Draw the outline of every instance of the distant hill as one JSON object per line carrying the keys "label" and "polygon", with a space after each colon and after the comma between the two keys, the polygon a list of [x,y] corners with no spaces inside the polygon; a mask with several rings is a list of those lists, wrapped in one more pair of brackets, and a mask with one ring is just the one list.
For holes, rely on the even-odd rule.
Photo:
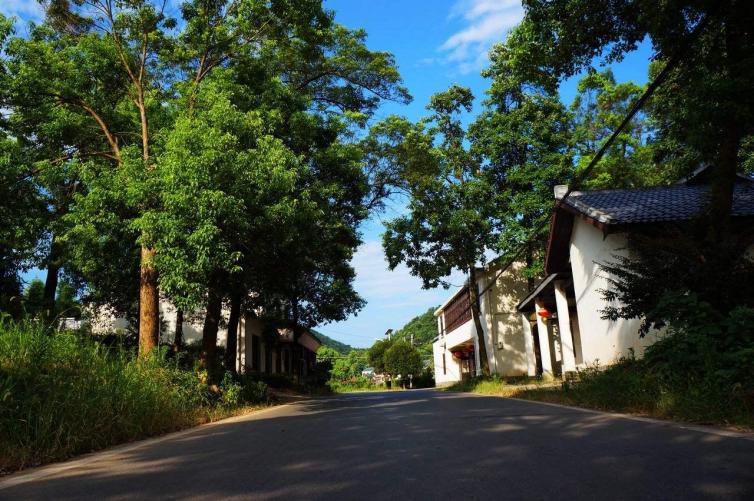
{"label": "distant hill", "polygon": [[321,341],[323,345],[334,349],[340,353],[345,355],[354,350],[355,348],[347,344],[338,341],[327,336],[322,333],[312,329],[312,333]]}
{"label": "distant hill", "polygon": [[401,339],[410,342],[413,334],[413,342],[424,358],[432,358],[432,341],[437,335],[437,321],[433,314],[437,307],[432,307],[422,314],[415,317],[398,330],[392,334],[392,339]]}

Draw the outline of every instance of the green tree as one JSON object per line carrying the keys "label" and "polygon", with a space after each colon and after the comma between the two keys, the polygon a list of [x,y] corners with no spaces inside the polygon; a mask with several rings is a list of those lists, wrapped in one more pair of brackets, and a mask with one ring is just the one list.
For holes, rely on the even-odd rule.
{"label": "green tree", "polygon": [[7,313],[14,317],[22,315],[21,300],[21,281],[20,272],[31,267],[36,255],[37,245],[43,234],[44,210],[43,198],[30,175],[30,165],[25,160],[24,151],[17,142],[4,136],[4,132],[0,129],[0,212],[2,216],[0,220],[0,312]]}
{"label": "green tree", "polygon": [[405,382],[409,375],[418,376],[422,370],[422,360],[419,351],[409,343],[402,341],[396,341],[385,353],[385,371],[393,377],[400,375]]}
{"label": "green tree", "polygon": [[44,282],[36,277],[29,284],[24,291],[23,296],[23,304],[26,315],[32,318],[37,318],[42,316],[45,305],[44,296]]}
{"label": "green tree", "polygon": [[68,281],[62,280],[58,286],[57,291],[55,309],[56,315],[63,317],[79,317],[81,314],[81,305],[79,300],[78,300],[76,287]]}
{"label": "green tree", "polygon": [[353,350],[347,355],[339,357],[335,362],[331,373],[333,379],[340,381],[345,381],[352,380],[361,376],[361,372],[366,368],[366,361],[363,350]]}
{"label": "green tree", "polygon": [[390,347],[392,346],[393,342],[392,340],[377,340],[367,351],[367,361],[369,365],[374,368],[376,373],[385,373],[385,354]]}
{"label": "green tree", "polygon": [[[517,48],[514,58],[516,67],[534,80],[545,80],[551,84],[589,67],[597,56],[609,61],[617,60],[644,40],[649,39],[658,60],[666,61],[677,53],[687,42],[698,23],[706,19],[706,25],[681,65],[672,70],[668,81],[656,96],[653,112],[659,119],[659,134],[666,139],[665,146],[675,147],[675,151],[667,151],[667,157],[679,157],[707,162],[715,167],[706,233],[711,240],[719,240],[729,233],[733,186],[749,139],[754,131],[754,98],[750,91],[754,84],[754,33],[749,28],[754,22],[754,6],[749,2],[732,1],[714,2],[675,0],[661,3],[646,1],[631,2],[588,0],[563,0],[553,1],[531,0],[524,3],[526,16],[508,39]],[[695,154],[689,155],[684,149],[689,149]],[[697,165],[688,165],[687,172]]]}
{"label": "green tree", "polygon": [[393,170],[401,173],[402,180],[410,194],[408,213],[387,223],[383,239],[383,245],[390,269],[404,262],[413,274],[421,278],[425,288],[438,286],[455,269],[467,275],[472,302],[471,307],[482,357],[482,369],[486,374],[489,370],[479,311],[479,301],[476,283],[477,264],[485,260],[486,251],[495,247],[496,239],[495,230],[491,216],[493,195],[487,180],[481,173],[482,165],[466,145],[466,133],[461,122],[461,113],[472,110],[473,96],[469,89],[453,85],[446,91],[433,95],[427,108],[431,111],[430,116],[402,130],[400,120],[387,121],[385,125],[393,127],[393,132],[401,137],[400,147],[409,153],[393,156],[402,163]]}
{"label": "green tree", "polygon": [[553,205],[553,189],[555,185],[566,183],[573,173],[571,154],[572,118],[560,101],[556,88],[528,79],[517,70],[514,64],[517,48],[508,42],[495,46],[490,53],[490,66],[482,74],[491,80],[483,111],[469,128],[474,153],[485,159],[484,177],[488,184],[493,210],[490,220],[494,223],[495,242],[491,246],[504,259],[514,258],[525,245],[524,259],[528,267],[524,271],[533,287],[533,279],[542,275],[544,254],[547,236],[547,224]]}
{"label": "green tree", "polygon": [[[633,83],[617,83],[610,69],[600,72],[591,71],[578,82],[577,94],[571,106],[574,122],[573,135],[577,173],[581,172],[592,160],[597,151],[620,124],[633,104],[645,90],[645,86],[640,86]],[[661,169],[654,160],[653,127],[645,111],[636,115],[624,129],[593,170],[591,174],[579,188],[588,189],[608,189],[631,188],[656,185],[677,179],[663,165]]]}
{"label": "green tree", "polygon": [[[244,297],[246,291],[287,304],[285,316],[293,321],[338,318],[360,307],[361,301],[352,289],[353,271],[347,263],[359,242],[355,227],[367,215],[362,205],[369,190],[353,128],[363,126],[382,99],[408,100],[391,54],[367,50],[364,32],[338,26],[319,0],[292,3],[255,0],[207,2],[195,0],[182,5],[180,26],[163,11],[164,2],[94,0],[90,2],[55,0],[47,3],[47,20],[24,38],[14,37],[8,45],[11,110],[26,118],[41,110],[38,121],[28,120],[28,130],[37,132],[62,117],[75,126],[64,129],[90,132],[56,142],[77,165],[77,175],[85,188],[74,195],[65,238],[77,269],[88,281],[89,296],[127,308],[135,304],[133,291],[138,288],[140,353],[148,353],[158,340],[158,284],[178,303],[195,303],[200,295],[209,308],[207,320],[215,319],[224,297]],[[295,238],[295,231],[270,237],[286,229],[306,229],[320,239],[311,254],[283,268],[278,263],[304,249]],[[175,169],[183,147],[197,155],[202,164],[194,174]],[[216,155],[229,147],[228,158],[253,152],[257,159],[245,158],[235,170]],[[253,183],[264,178],[265,169],[288,170],[255,191]],[[298,281],[277,280],[278,290],[270,274],[282,268]],[[258,230],[241,234],[232,224],[246,219]],[[159,255],[180,239],[184,255]],[[275,253],[264,248],[268,243],[278,245],[279,262],[262,259]],[[224,105],[240,113],[230,113],[224,123],[218,115]],[[237,132],[228,129],[239,117],[243,122]],[[232,284],[232,293],[218,289],[218,284]],[[268,164],[248,173],[252,163]],[[187,213],[193,199],[200,210]],[[216,329],[208,325],[208,344]],[[259,199],[275,201],[258,208]]]}

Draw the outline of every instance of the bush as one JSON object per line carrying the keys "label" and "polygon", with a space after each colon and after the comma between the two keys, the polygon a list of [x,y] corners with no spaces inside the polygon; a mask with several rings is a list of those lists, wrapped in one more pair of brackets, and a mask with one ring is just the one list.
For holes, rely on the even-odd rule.
{"label": "bush", "polygon": [[240,375],[240,380],[242,388],[242,395],[241,395],[243,402],[250,404],[264,404],[269,403],[270,399],[269,392],[269,388],[268,384],[255,378],[255,377],[249,374]]}
{"label": "bush", "polygon": [[667,298],[665,307],[675,312],[666,336],[648,347],[642,360],[629,357],[604,370],[595,367],[581,372],[579,382],[567,388],[567,398],[579,405],[619,411],[635,411],[662,417],[669,417],[707,423],[731,423],[754,425],[754,314],[754,308],[738,307],[725,316],[717,312],[708,304],[698,300],[692,294],[683,297]]}
{"label": "bush", "polygon": [[358,375],[360,376],[353,377],[346,380],[337,380],[333,379],[328,382],[328,385],[331,391],[339,393],[354,391],[373,390],[379,389],[372,383],[372,380],[366,376]]}
{"label": "bush", "polygon": [[258,384],[249,389],[228,380],[219,395],[210,391],[202,381],[201,374],[180,369],[175,360],[170,361],[163,355],[144,360],[135,359],[132,351],[103,345],[82,334],[65,332],[47,335],[40,323],[17,324],[0,322],[0,471],[8,471],[31,465],[64,459],[73,455],[140,438],[180,429],[223,416],[218,410],[239,405],[245,401],[255,401],[262,391]]}

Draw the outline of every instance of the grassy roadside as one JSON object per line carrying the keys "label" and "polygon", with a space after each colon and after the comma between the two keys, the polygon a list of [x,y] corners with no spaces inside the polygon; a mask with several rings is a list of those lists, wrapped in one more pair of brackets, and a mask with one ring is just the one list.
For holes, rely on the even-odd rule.
{"label": "grassy roadside", "polygon": [[250,411],[268,403],[267,386],[256,381],[236,380],[226,375],[217,391],[211,391],[204,382],[204,373],[182,368],[179,363],[164,356],[155,356],[148,360],[137,360],[131,350],[104,346],[85,335],[72,332],[49,334],[36,324],[0,323],[0,475],[24,468],[62,460],[81,454],[222,419]]}
{"label": "grassy roadside", "polygon": [[539,380],[506,380],[498,378],[472,378],[445,388],[446,391],[456,391],[503,397],[511,397],[611,412],[615,412],[697,424],[723,426],[749,431],[754,430],[754,410],[747,399],[731,394],[727,405],[720,405],[719,400],[709,398],[709,393],[698,387],[688,386],[678,389],[665,384],[647,371],[643,361],[628,359],[606,369],[588,369],[580,374],[580,381],[572,383],[549,383]]}
{"label": "grassy roadside", "polygon": [[337,394],[345,393],[366,392],[374,392],[393,391],[388,389],[383,385],[371,385],[367,386],[361,385],[337,384],[330,383],[329,386],[332,393]]}

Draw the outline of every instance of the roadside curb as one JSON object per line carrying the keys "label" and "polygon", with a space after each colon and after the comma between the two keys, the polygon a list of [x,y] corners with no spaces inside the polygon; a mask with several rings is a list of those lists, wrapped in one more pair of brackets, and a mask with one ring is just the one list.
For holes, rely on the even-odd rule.
{"label": "roadside curb", "polygon": [[29,468],[0,478],[0,491],[11,487],[41,479],[67,471],[81,467],[93,462],[111,458],[115,456],[155,444],[189,435],[198,431],[218,425],[236,422],[261,415],[291,405],[297,402],[288,402],[211,422],[201,424],[196,426],[150,438],[143,439],[80,455],[60,462]]}

